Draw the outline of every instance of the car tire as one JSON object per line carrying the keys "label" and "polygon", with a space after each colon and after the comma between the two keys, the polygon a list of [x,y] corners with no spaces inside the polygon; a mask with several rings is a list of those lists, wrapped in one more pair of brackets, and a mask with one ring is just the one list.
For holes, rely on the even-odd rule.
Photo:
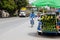
{"label": "car tire", "polygon": [[43,33],[39,32],[38,31],[38,35],[41,35]]}
{"label": "car tire", "polygon": [[56,34],[60,36],[60,33],[58,33]]}

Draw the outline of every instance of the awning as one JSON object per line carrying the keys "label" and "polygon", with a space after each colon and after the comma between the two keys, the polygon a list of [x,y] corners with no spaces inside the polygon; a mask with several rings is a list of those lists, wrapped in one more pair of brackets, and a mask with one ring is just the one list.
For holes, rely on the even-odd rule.
{"label": "awning", "polygon": [[56,8],[60,8],[60,0],[37,0],[33,2],[32,5],[38,7],[48,6]]}

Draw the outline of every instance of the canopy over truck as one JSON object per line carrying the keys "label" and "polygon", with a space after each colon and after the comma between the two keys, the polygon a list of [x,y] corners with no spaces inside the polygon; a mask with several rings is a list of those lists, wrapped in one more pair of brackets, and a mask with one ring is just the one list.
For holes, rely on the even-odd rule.
{"label": "canopy over truck", "polygon": [[32,5],[37,7],[41,7],[48,6],[56,8],[60,8],[60,0],[37,0],[33,2]]}

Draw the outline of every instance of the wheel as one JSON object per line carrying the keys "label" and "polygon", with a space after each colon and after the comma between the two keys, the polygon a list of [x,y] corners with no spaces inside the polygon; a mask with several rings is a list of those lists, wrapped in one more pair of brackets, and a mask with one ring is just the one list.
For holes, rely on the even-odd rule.
{"label": "wheel", "polygon": [[60,33],[58,33],[56,34],[60,36]]}
{"label": "wheel", "polygon": [[30,26],[33,27],[33,25]]}
{"label": "wheel", "polygon": [[34,23],[34,20],[30,20],[31,27],[33,27]]}
{"label": "wheel", "polygon": [[39,32],[38,31],[38,35],[41,35],[43,33]]}

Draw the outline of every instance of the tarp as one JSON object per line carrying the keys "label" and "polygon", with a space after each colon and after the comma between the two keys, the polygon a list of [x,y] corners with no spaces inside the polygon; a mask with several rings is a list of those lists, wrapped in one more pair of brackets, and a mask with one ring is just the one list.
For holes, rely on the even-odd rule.
{"label": "tarp", "polygon": [[60,8],[60,0],[37,0],[35,1],[31,4],[37,7],[46,6],[46,5],[51,7]]}
{"label": "tarp", "polygon": [[60,8],[60,0],[54,0],[54,1],[56,5],[55,6],[56,8]]}

